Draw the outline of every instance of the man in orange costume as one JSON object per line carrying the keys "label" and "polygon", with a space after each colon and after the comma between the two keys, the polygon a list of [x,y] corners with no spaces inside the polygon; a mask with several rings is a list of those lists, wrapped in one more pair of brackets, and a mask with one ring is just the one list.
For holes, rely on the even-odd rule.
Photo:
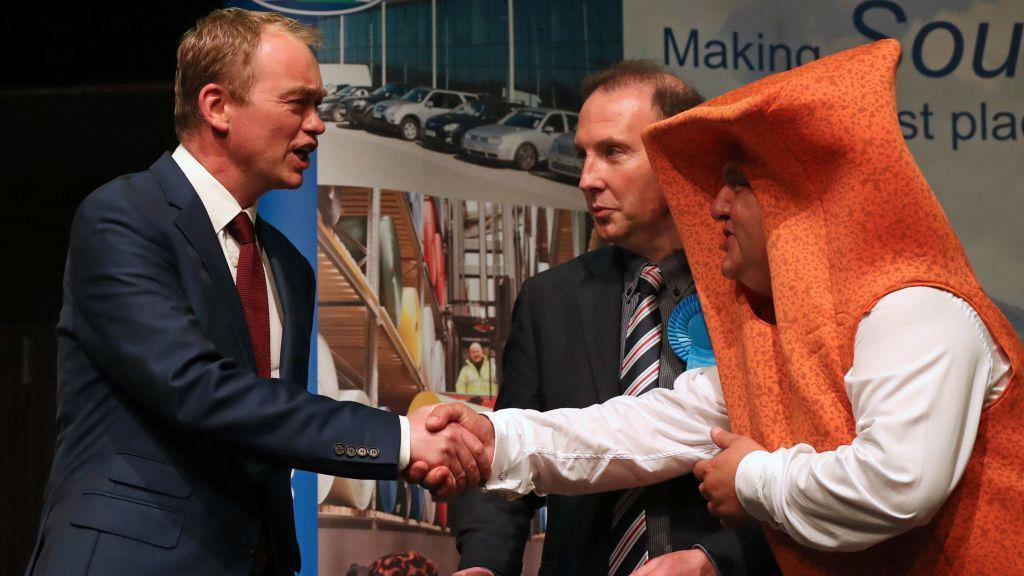
{"label": "man in orange costume", "polygon": [[[951,478],[928,477],[929,461],[920,475],[900,478],[900,462],[889,462],[895,489],[904,497],[907,532],[850,555],[812,551],[777,530],[768,534],[785,573],[830,573],[911,572],[925,574],[1024,573],[1024,558],[1019,543],[1024,514],[1024,399],[1019,381],[1024,351],[1011,326],[982,290],[949,222],[907,148],[896,121],[895,74],[900,52],[898,43],[890,40],[848,51],[788,73],[770,77],[715,99],[701,112],[654,126],[646,140],[689,255],[708,318],[731,428],[772,451],[788,447],[840,454],[839,459],[813,461],[780,499],[770,497],[758,516],[770,523],[785,521],[783,507],[802,497],[854,502],[887,496],[850,493],[819,494],[819,479],[833,473],[857,474],[855,469],[826,470],[814,464],[843,466],[845,452],[877,450],[879,464],[890,453],[960,452]],[[946,344],[957,353],[981,339],[982,350],[965,378],[935,380],[948,388],[934,396],[939,402],[922,406],[919,396],[898,398],[904,412],[875,418],[866,412],[887,399],[871,397],[877,390],[861,390],[855,403],[858,373],[852,371],[861,347],[884,349],[889,334],[879,334],[875,343],[859,341],[872,314],[913,292],[918,302],[902,309],[913,312],[891,333],[912,332],[948,301],[965,309],[963,340]],[[770,274],[768,322],[758,316],[756,290],[740,275],[743,290],[717,273],[733,261],[728,210],[742,201],[743,190],[718,191],[721,169],[731,162],[742,168],[761,214]],[[897,372],[870,372],[872,383],[894,397],[954,360],[935,346],[913,351],[921,359],[904,378],[888,384],[884,379]],[[706,490],[712,505],[729,505],[730,478],[714,478],[717,463],[727,472],[749,446],[697,466],[705,481],[728,480]],[[721,255],[722,237],[703,215],[710,209],[727,230],[725,259]],[[936,482],[948,485],[929,501],[918,496]],[[903,437],[872,436],[872,428],[904,431]],[[932,420],[963,427],[950,433],[929,426]],[[880,446],[857,442],[859,437],[892,442]],[[948,410],[958,410],[959,418],[946,419]]]}
{"label": "man in orange costume", "polygon": [[[494,468],[486,488],[510,492],[584,492],[651,483],[694,467],[711,510],[729,524],[757,519],[772,527],[768,535],[780,566],[786,574],[1024,574],[1024,552],[1019,544],[1024,518],[1024,399],[1020,381],[1024,349],[1009,323],[983,292],[949,223],[905,145],[897,123],[894,83],[900,45],[890,40],[846,51],[744,87],[650,128],[644,138],[691,263],[715,351],[718,368],[690,370],[678,379],[675,390],[615,400],[582,410],[504,411],[479,419],[450,406],[434,412],[442,421],[457,419],[494,446]],[[709,426],[732,427],[711,432],[716,446],[705,440]],[[638,573],[660,573],[654,562]]]}

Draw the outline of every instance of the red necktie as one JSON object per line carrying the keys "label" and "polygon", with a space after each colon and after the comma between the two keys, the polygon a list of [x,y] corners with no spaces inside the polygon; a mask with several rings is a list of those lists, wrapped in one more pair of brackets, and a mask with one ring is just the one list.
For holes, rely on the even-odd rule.
{"label": "red necktie", "polygon": [[264,378],[270,378],[270,338],[268,298],[265,273],[259,248],[256,242],[253,224],[247,213],[242,211],[228,224],[228,231],[239,244],[239,254],[236,279],[236,287],[245,316],[258,375]]}

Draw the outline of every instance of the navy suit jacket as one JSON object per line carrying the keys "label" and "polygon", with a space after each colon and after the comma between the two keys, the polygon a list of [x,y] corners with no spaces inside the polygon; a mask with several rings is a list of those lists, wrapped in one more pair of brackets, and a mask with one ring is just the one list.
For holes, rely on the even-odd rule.
{"label": "navy suit jacket", "polygon": [[[312,267],[281,233],[259,218],[255,227],[271,267],[284,314],[280,380],[257,377],[246,323],[232,277],[204,206],[174,160],[166,153],[146,171],[118,178],[89,195],[74,217],[64,279],[64,301],[58,326],[59,398],[57,446],[43,505],[41,529],[27,574],[83,575],[118,574],[250,574],[261,526],[269,537],[277,574],[290,574],[301,565],[295,536],[289,468],[360,478],[394,478],[397,471],[400,429],[396,414],[313,395],[305,390],[316,285]],[[346,457],[347,446],[366,447],[371,455]]]}

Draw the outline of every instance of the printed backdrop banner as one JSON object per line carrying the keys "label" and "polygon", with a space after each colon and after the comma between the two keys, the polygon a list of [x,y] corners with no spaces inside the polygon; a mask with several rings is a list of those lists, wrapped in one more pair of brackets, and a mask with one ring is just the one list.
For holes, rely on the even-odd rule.
{"label": "printed backdrop banner", "polygon": [[[258,208],[260,216],[277,228],[287,237],[316,270],[316,238],[314,226],[316,215],[316,176],[317,155],[315,151],[311,156],[311,166],[307,171],[302,186],[295,190],[274,190],[260,199]],[[292,490],[295,514],[296,533],[302,559],[302,576],[317,574],[317,475],[308,471],[292,470]],[[311,392],[317,392],[316,374],[317,358],[317,316],[314,317],[310,346],[310,368],[306,387]]]}
{"label": "printed backdrop banner", "polygon": [[[984,286],[1019,327],[1024,325],[1024,165],[1024,90],[1020,78],[1024,15],[1019,0],[946,0],[941,8],[925,0],[731,0],[562,0],[548,3],[529,0],[385,0],[355,14],[299,17],[322,32],[325,41],[318,53],[324,81],[334,98],[319,111],[327,126],[302,190],[276,193],[261,202],[260,213],[286,233],[318,269],[317,331],[322,335],[322,359],[336,365],[320,375],[362,390],[371,403],[403,414],[416,392],[457,393],[484,403],[501,383],[476,365],[500,375],[502,343],[521,281],[583,252],[593,241],[577,183],[582,164],[572,145],[581,97],[577,88],[583,77],[625,57],[657,60],[710,97],[770,74],[882,37],[899,38],[905,50],[899,76],[900,122],[906,139],[954,225]],[[366,565],[389,550],[388,538],[373,538],[369,547],[318,534],[320,508],[315,475],[297,471],[293,480],[297,529],[305,576],[357,562]],[[378,496],[371,505],[383,523],[403,529],[423,522],[401,517]],[[258,9],[296,7],[308,12],[325,3],[230,0],[226,4]],[[447,573],[455,569],[454,549],[431,556]],[[313,345],[309,390],[317,390],[317,345]],[[447,516],[438,511],[434,524],[446,524]]]}
{"label": "printed backdrop banner", "polygon": [[904,50],[898,78],[899,120],[906,140],[964,244],[977,275],[990,295],[1017,321],[1024,315],[1024,132],[1024,92],[1022,52],[1024,13],[1019,0],[958,0],[939,2],[924,0],[891,0],[837,1],[791,0],[786,2],[689,0],[623,0],[623,57],[655,59],[710,98],[761,77],[851,47],[885,37],[899,39]]}

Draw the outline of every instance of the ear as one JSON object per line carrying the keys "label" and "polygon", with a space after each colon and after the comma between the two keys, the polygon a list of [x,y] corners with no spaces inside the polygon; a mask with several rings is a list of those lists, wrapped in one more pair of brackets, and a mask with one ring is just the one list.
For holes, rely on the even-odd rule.
{"label": "ear", "polygon": [[211,83],[205,85],[200,91],[198,97],[199,110],[201,115],[214,131],[223,133],[228,131],[230,123],[230,109],[233,99],[225,87],[219,84]]}

